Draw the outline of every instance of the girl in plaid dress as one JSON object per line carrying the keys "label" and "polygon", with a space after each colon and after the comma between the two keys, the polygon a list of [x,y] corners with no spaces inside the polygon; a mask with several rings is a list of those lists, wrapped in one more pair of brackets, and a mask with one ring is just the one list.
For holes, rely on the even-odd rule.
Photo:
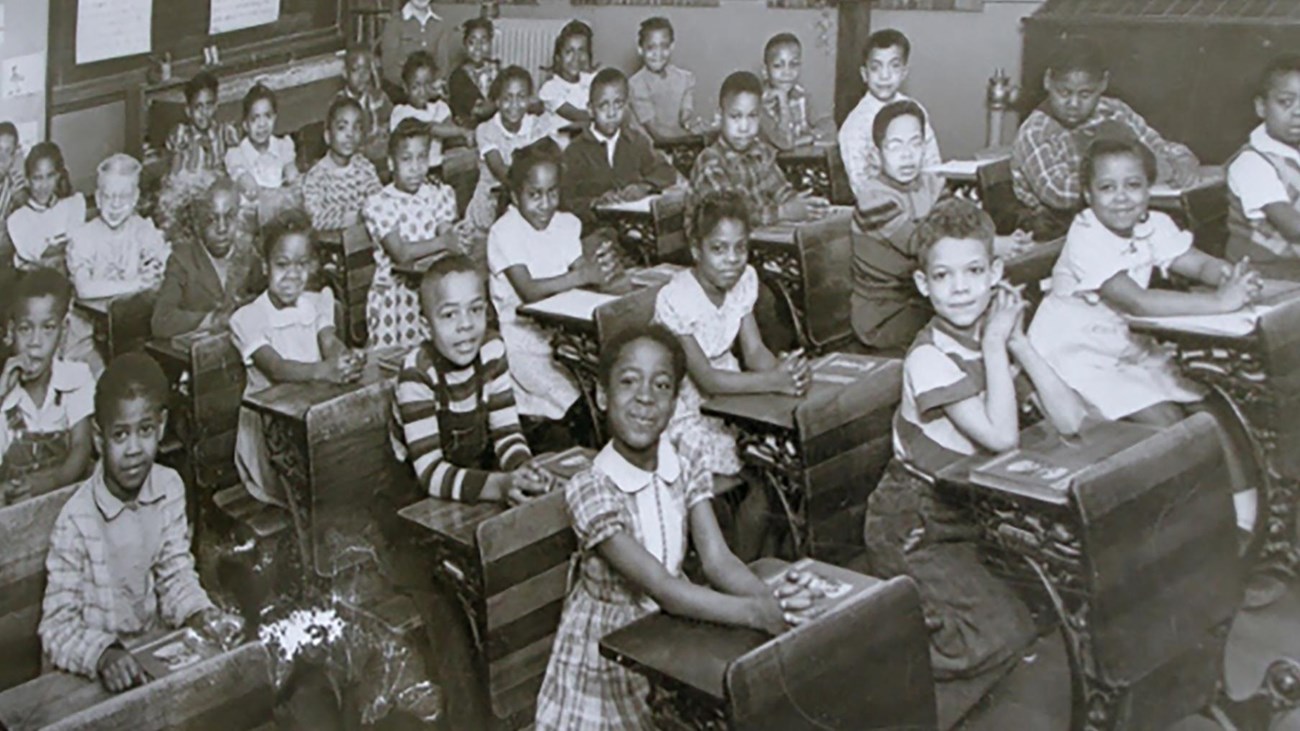
{"label": "girl in plaid dress", "polygon": [[415,119],[401,121],[390,138],[389,151],[393,182],[367,200],[363,215],[371,237],[377,244],[374,249],[376,267],[367,303],[367,321],[371,347],[414,347],[428,337],[428,325],[423,321],[417,292],[393,273],[394,264],[407,264],[446,249],[456,250],[457,242],[452,227],[457,211],[454,191],[444,184],[428,182],[426,175],[430,134],[427,126]]}
{"label": "girl in plaid dress", "polygon": [[[660,608],[689,618],[749,627],[775,634],[808,618],[809,597],[796,582],[783,582],[774,590],[737,559],[723,540],[711,506],[712,487],[709,471],[680,455],[662,435],[671,416],[678,387],[685,373],[685,354],[674,336],[659,325],[619,331],[603,348],[599,366],[598,405],[605,410],[611,439],[587,470],[574,476],[564,491],[580,546],[579,558],[538,699],[535,730],[633,731],[655,729],[647,697],[650,689],[645,678],[600,655],[600,637]],[[713,589],[692,584],[680,571],[689,537],[693,539]]]}
{"label": "girl in plaid dress", "polygon": [[305,207],[312,220],[313,227],[319,231],[343,230],[359,223],[362,210],[367,200],[381,191],[382,187],[375,165],[360,152],[365,139],[365,111],[357,100],[341,95],[331,104],[327,114],[325,136],[329,152],[309,170],[304,179],[303,190]]}

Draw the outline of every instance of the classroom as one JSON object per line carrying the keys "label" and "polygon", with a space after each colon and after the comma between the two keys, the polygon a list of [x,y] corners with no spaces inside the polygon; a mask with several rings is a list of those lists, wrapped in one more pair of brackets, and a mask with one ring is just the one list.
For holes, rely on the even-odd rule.
{"label": "classroom", "polygon": [[1289,0],[0,0],[0,731],[626,731],[1005,731],[1300,731],[1300,232],[1300,12]]}

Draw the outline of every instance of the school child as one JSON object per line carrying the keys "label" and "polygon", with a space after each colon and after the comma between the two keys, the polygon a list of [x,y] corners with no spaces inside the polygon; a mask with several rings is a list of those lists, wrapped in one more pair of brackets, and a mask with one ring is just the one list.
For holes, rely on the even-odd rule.
{"label": "school child", "polygon": [[338,92],[335,99],[348,98],[358,102],[363,113],[362,130],[359,148],[374,165],[382,165],[387,156],[387,139],[393,104],[381,86],[373,52],[367,46],[351,46],[345,51],[344,88]]}
{"label": "school child", "polygon": [[147,355],[132,352],[114,360],[96,386],[94,396],[94,437],[101,460],[64,505],[53,527],[46,567],[48,575],[39,630],[45,655],[57,669],[97,679],[114,694],[149,681],[147,673],[124,645],[156,629],[187,626],[222,644],[234,639],[241,626],[238,619],[218,611],[200,584],[190,549],[190,532],[186,521],[185,486],[178,472],[155,463],[167,416],[166,405],[170,391],[163,370]]}
{"label": "school child", "polygon": [[734,72],[723,81],[718,101],[722,110],[722,123],[719,139],[700,152],[692,171],[691,188],[695,201],[712,192],[727,190],[738,191],[744,195],[753,224],[757,226],[766,226],[781,220],[798,220],[820,217],[828,210],[827,200],[795,191],[777,164],[775,148],[760,138],[759,119],[761,112],[762,84],[751,72]]}
{"label": "school child", "polygon": [[10,214],[25,204],[28,194],[28,182],[24,174],[23,160],[17,127],[11,121],[0,122],[0,219],[7,219]]}
{"label": "school child", "polygon": [[402,75],[407,97],[406,102],[395,106],[390,122],[390,132],[395,130],[406,119],[414,119],[426,125],[430,132],[427,168],[435,168],[442,164],[443,157],[442,150],[444,140],[469,136],[469,132],[461,128],[453,121],[451,108],[441,99],[436,98],[437,69],[431,56],[424,52],[416,52],[409,57],[403,68]]}
{"label": "school child", "polygon": [[811,102],[807,92],[800,82],[802,63],[802,47],[798,37],[791,33],[785,32],[774,35],[767,43],[764,50],[764,81],[760,124],[762,137],[779,150],[789,150],[833,137],[833,121],[828,118],[817,120],[811,118]]}
{"label": "school child", "polygon": [[[586,470],[574,476],[565,487],[566,502],[579,543],[579,564],[562,615],[537,703],[536,730],[541,731],[567,729],[654,730],[649,701],[649,683],[645,677],[600,654],[600,637],[657,610],[697,620],[746,627],[774,635],[809,619],[810,595],[786,581],[775,589],[760,579],[734,555],[721,535],[711,504],[712,483],[710,471],[676,448],[664,432],[672,415],[677,389],[686,373],[686,356],[672,334],[655,325],[621,330],[601,349],[597,401],[606,414],[610,440]],[[696,585],[681,572],[688,543],[698,551],[709,586]]]}
{"label": "school child", "polygon": [[435,59],[436,68],[449,68],[449,59],[455,45],[454,29],[430,8],[432,0],[407,0],[398,16],[386,23],[380,42],[380,53],[382,60],[382,82],[389,97],[395,102],[405,102],[403,83],[403,67],[410,55],[417,52],[425,52]]}
{"label": "school child", "polygon": [[671,23],[666,17],[653,17],[642,22],[638,31],[638,52],[643,64],[628,80],[628,93],[633,117],[654,142],[663,142],[705,132],[706,126],[696,115],[694,98],[696,79],[693,73],[671,63],[675,32]]}
{"label": "school child", "polygon": [[[267,291],[231,316],[230,327],[233,341],[247,369],[246,393],[257,392],[279,382],[311,382],[347,383],[359,379],[364,362],[347,349],[335,333],[334,297],[328,287],[318,292],[306,291],[307,281],[317,262],[310,224],[305,212],[289,209],[264,226],[261,234],[268,277]],[[236,467],[248,493],[260,501],[285,506],[285,495],[269,459],[263,436],[260,416],[246,407],[241,407],[236,444]]]}
{"label": "school child", "polygon": [[412,262],[439,251],[456,249],[459,245],[451,228],[456,216],[455,192],[447,185],[429,181],[426,175],[430,140],[428,128],[415,119],[403,120],[390,137],[390,166],[394,181],[366,201],[363,214],[368,231],[375,242],[374,255],[376,266],[367,300],[367,323],[372,346],[412,348],[427,337],[427,324],[422,321],[418,293],[393,272],[394,265]]}
{"label": "school child", "polygon": [[[1032,343],[1062,379],[1108,421],[1122,418],[1163,425],[1173,424],[1185,415],[1179,404],[1199,403],[1204,394],[1198,386],[1181,375],[1168,352],[1151,338],[1131,332],[1123,315],[1187,315],[1231,312],[1248,305],[1258,291],[1260,280],[1245,264],[1231,265],[1192,248],[1192,233],[1180,230],[1165,213],[1148,210],[1149,188],[1156,176],[1155,156],[1138,141],[1103,139],[1091,144],[1080,170],[1087,208],[1076,216],[1053,272],[1051,295],[1042,303],[1029,330]],[[1214,291],[1203,293],[1149,289],[1151,276],[1157,267],[1214,287]]]}
{"label": "school child", "polygon": [[1300,125],[1294,120],[1300,93],[1300,56],[1277,57],[1264,71],[1255,98],[1255,111],[1263,122],[1252,131],[1246,143],[1227,164],[1227,181],[1229,192],[1229,236],[1225,252],[1227,259],[1235,261],[1248,257],[1253,261],[1300,258]]}
{"label": "school child", "polygon": [[360,103],[353,99],[340,96],[331,104],[326,117],[325,141],[329,152],[309,170],[304,179],[303,188],[304,207],[311,216],[313,227],[319,231],[333,231],[345,229],[358,224],[367,198],[378,193],[382,187],[375,165],[361,152],[365,139],[365,112]]}
{"label": "school child", "polygon": [[299,178],[294,141],[290,137],[274,135],[278,111],[277,97],[272,90],[261,84],[255,84],[242,101],[244,138],[239,144],[227,150],[225,160],[227,172],[242,190],[244,207],[255,210],[258,222],[270,221],[282,209],[296,205],[298,192],[295,188]]}
{"label": "school child", "polygon": [[[478,126],[475,135],[481,162],[477,186],[466,211],[466,219],[473,230],[486,232],[496,220],[498,201],[494,189],[509,186],[508,173],[515,151],[554,134],[556,130],[551,115],[540,116],[528,113],[529,100],[533,93],[533,80],[529,73],[520,66],[510,66],[503,70],[494,83],[491,96],[498,111],[492,118]],[[476,261],[483,261],[483,254],[471,252]]]}
{"label": "school child", "polygon": [[28,200],[8,217],[7,224],[9,236],[14,248],[14,266],[20,271],[29,272],[39,268],[52,268],[66,273],[66,250],[71,230],[86,222],[86,204],[83,196],[73,190],[60,148],[52,142],[42,142],[33,146],[26,159],[25,170],[30,189]]}
{"label": "school child", "polygon": [[500,62],[490,57],[493,43],[494,27],[490,19],[482,18],[471,18],[463,24],[463,42],[467,57],[464,62],[455,68],[448,79],[449,101],[453,117],[457,124],[468,129],[474,129],[479,124],[491,118],[496,110],[491,98],[491,88],[500,70]]}
{"label": "school child", "polygon": [[[572,289],[599,286],[612,276],[612,263],[607,257],[583,255],[580,222],[574,214],[558,211],[561,165],[555,143],[544,141],[516,153],[509,172],[512,205],[490,229],[487,244],[489,289],[498,317],[519,412],[528,428],[557,433],[556,440],[565,438],[545,422],[578,424],[569,434],[580,431],[585,418],[578,385],[569,373],[554,362],[549,336],[539,325],[517,315],[518,306]],[[538,444],[541,436],[529,441],[538,453],[549,451]]]}
{"label": "school child", "polygon": [[1077,434],[1086,409],[1078,398],[1037,352],[1022,330],[1024,303],[1002,280],[1002,263],[993,253],[994,226],[989,216],[968,200],[947,200],[939,203],[917,227],[915,284],[931,302],[937,315],[917,336],[905,358],[902,400],[894,419],[894,458],[869,500],[864,535],[874,575],[884,578],[905,574],[916,579],[930,636],[931,663],[936,680],[972,677],[1003,668],[1036,636],[1033,622],[1021,599],[981,563],[976,541],[978,531],[959,506],[947,502],[933,487],[934,474],[953,459],[972,454],[994,454],[1015,448],[1019,438],[1017,373],[1027,377],[1040,410],[1062,435]]}
{"label": "school child", "polygon": [[594,75],[589,69],[591,62],[591,30],[585,23],[574,21],[563,27],[554,44],[552,67],[552,76],[541,85],[537,95],[545,106],[547,112],[561,117],[571,123],[585,123],[591,120],[587,108],[591,85]]}
{"label": "school child", "polygon": [[93,410],[95,380],[86,364],[62,360],[57,354],[72,296],[71,286],[63,274],[47,268],[30,273],[15,285],[7,321],[13,355],[6,360],[0,380],[3,393],[0,402],[0,473],[4,480],[0,492],[7,493],[0,504],[12,504],[23,498],[44,494],[86,478],[93,459],[90,420]]}
{"label": "school child", "polygon": [[[158,288],[162,281],[171,248],[154,224],[135,212],[140,192],[139,182],[142,166],[136,159],[124,154],[115,154],[104,160],[98,167],[96,200],[98,217],[71,230],[66,255],[67,267],[78,299],[89,300],[109,299]],[[92,323],[74,311],[62,355],[68,359],[86,362],[96,374],[104,369],[102,359],[95,349]]]}
{"label": "school child", "polygon": [[[777,358],[764,343],[753,313],[760,285],[754,268],[747,263],[751,224],[744,198],[738,191],[710,193],[693,208],[691,219],[693,267],[677,273],[657,294],[654,318],[679,338],[686,353],[689,377],[681,387],[676,411],[666,433],[680,449],[690,451],[703,467],[718,475],[739,476],[742,466],[733,433],[718,419],[702,416],[699,405],[709,396],[739,393],[780,393],[797,395],[806,392],[810,376],[806,360],[797,353]],[[748,559],[757,558],[763,538],[762,523],[767,508],[763,489],[750,489],[740,508],[737,531],[737,554]]]}
{"label": "school child", "polygon": [[678,177],[675,169],[638,130],[623,126],[629,87],[626,76],[619,69],[607,68],[597,73],[592,82],[588,107],[593,122],[564,150],[563,159],[565,169],[561,194],[561,207],[579,216],[588,230],[596,222],[592,208],[595,203],[637,200],[674,185]]}
{"label": "school child", "polygon": [[850,230],[852,239],[853,291],[851,297],[851,323],[858,340],[872,350],[902,353],[934,314],[927,299],[919,294],[911,277],[918,267],[912,236],[918,222],[930,212],[945,190],[945,182],[935,174],[922,171],[927,146],[925,112],[912,100],[900,100],[884,106],[874,120],[873,145],[880,151],[881,167],[877,175],[866,184]]}
{"label": "school child", "polygon": [[216,120],[219,103],[219,81],[215,75],[202,70],[185,84],[186,118],[173,128],[166,141],[166,150],[170,157],[170,175],[196,175],[206,172],[212,174],[224,173],[226,155],[229,149],[239,145],[240,134],[233,124]]}
{"label": "school child", "polygon": [[531,452],[521,430],[507,364],[505,345],[498,334],[487,331],[487,289],[481,272],[470,259],[457,253],[436,260],[423,275],[420,287],[421,305],[432,335],[406,355],[398,380],[393,407],[393,449],[398,459],[410,463],[422,488],[434,497],[464,501],[519,502],[546,490],[550,481],[531,465]]}
{"label": "school child", "polygon": [[1194,182],[1199,174],[1199,161],[1187,146],[1166,140],[1126,103],[1104,95],[1110,78],[1098,51],[1085,41],[1066,42],[1046,70],[1044,78],[1047,99],[1024,120],[1013,143],[1011,162],[1015,195],[1025,208],[1025,225],[1040,240],[1059,237],[1083,206],[1079,167],[1089,144],[1100,137],[1141,141],[1157,156],[1157,180],[1180,187]]}
{"label": "school child", "polygon": [[230,318],[236,310],[254,299],[265,287],[265,273],[261,258],[255,249],[250,235],[238,228],[239,194],[237,187],[229,178],[223,177],[213,182],[208,189],[190,197],[183,203],[175,224],[168,232],[173,246],[151,318],[152,334],[156,337],[169,338],[194,331],[214,331],[228,329]]}
{"label": "school child", "polygon": [[[884,29],[871,34],[865,49],[860,73],[868,90],[842,123],[838,136],[841,157],[854,194],[858,201],[859,207],[863,207],[872,180],[876,178],[881,164],[879,151],[873,139],[874,120],[885,105],[898,101],[913,101],[899,90],[908,76],[911,47],[910,42],[904,34],[894,29]],[[927,115],[925,130],[925,145],[922,158],[922,169],[939,165],[941,158],[936,135]]]}

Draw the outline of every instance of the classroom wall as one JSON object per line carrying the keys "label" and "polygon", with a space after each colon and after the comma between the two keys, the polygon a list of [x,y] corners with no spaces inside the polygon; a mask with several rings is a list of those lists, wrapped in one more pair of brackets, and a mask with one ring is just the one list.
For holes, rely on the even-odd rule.
{"label": "classroom wall", "polygon": [[[1022,48],[1021,19],[1031,14],[1042,4],[1042,0],[985,0],[983,12],[874,10],[871,19],[872,30],[895,28],[907,34],[913,45],[910,75],[905,90],[924,104],[930,113],[945,157],[968,157],[985,146],[987,131],[987,110],[985,104],[987,81],[997,68],[1004,68],[1013,80],[1019,80]],[[1017,121],[1013,118],[1006,121],[1005,141],[1012,138]]]}
{"label": "classroom wall", "polygon": [[[697,106],[702,115],[711,114],[716,107],[716,94],[724,78],[734,70],[761,70],[763,46],[768,38],[780,32],[794,32],[804,44],[804,82],[813,101],[815,117],[830,115],[833,103],[835,49],[837,25],[835,9],[768,9],[762,0],[721,0],[720,7],[590,6],[573,7],[568,0],[543,0],[538,6],[501,6],[502,17],[577,18],[589,23],[595,29],[594,53],[597,63],[616,66],[630,72],[639,66],[636,50],[636,33],[641,20],[660,14],[674,23],[677,38],[673,61],[697,75]],[[478,14],[478,4],[437,5],[436,10],[446,20],[455,24]]]}
{"label": "classroom wall", "polygon": [[[0,78],[0,119],[14,122],[19,129],[21,146],[28,148],[45,137],[46,80],[44,76],[48,33],[49,9],[47,0],[0,0]],[[14,73],[13,63],[19,66],[18,73],[27,76],[21,88],[11,88],[7,79]]]}

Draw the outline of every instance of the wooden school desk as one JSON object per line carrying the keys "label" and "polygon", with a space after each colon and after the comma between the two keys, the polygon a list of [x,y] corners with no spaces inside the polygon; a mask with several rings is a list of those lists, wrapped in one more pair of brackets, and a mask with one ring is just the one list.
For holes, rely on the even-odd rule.
{"label": "wooden school desk", "polygon": [[[809,320],[808,298],[816,289],[818,296],[843,301],[837,308],[844,315],[843,332],[835,334],[838,339],[850,334],[847,317],[851,282],[842,275],[849,274],[852,260],[851,245],[848,241],[851,206],[833,206],[825,218],[816,221],[782,222],[754,229],[749,239],[749,262],[782,302],[790,313],[798,341],[805,349],[816,350],[827,343],[815,342],[809,332],[814,329]],[[812,243],[834,245],[833,239],[841,239],[835,249],[818,258],[823,265],[814,272],[808,271],[809,253]],[[837,269],[841,276],[832,279],[827,276]],[[827,285],[840,284],[832,294]],[[817,315],[828,314],[819,307]]]}
{"label": "wooden school desk", "polygon": [[577,547],[565,506],[562,481],[589,465],[595,453],[591,450],[576,448],[538,458],[539,465],[557,477],[557,487],[542,498],[514,508],[487,502],[468,503],[428,497],[397,512],[409,524],[414,548],[428,557],[432,572],[440,584],[453,593],[465,613],[488,672],[486,678],[493,713],[500,719],[517,718],[531,724],[531,713],[544,673],[565,597],[570,557]]}
{"label": "wooden school desk", "polygon": [[686,191],[672,190],[662,194],[650,196],[636,201],[594,205],[593,210],[598,220],[615,228],[623,248],[637,266],[651,266],[667,261],[686,264],[689,257],[685,232]]}
{"label": "wooden school desk", "polygon": [[397,356],[387,351],[371,352],[361,380],[344,386],[320,382],[278,384],[244,397],[243,404],[260,415],[269,456],[286,494],[303,564],[314,568],[316,577],[331,577],[361,562],[365,557],[348,548],[361,544],[372,519],[369,509],[377,493],[408,478],[405,466],[394,459],[388,440],[391,393],[395,384],[395,370],[388,365]]}
{"label": "wooden school desk", "polygon": [[777,163],[791,184],[797,191],[804,192],[829,200],[837,196],[833,195],[832,175],[833,165],[832,158],[839,160],[839,148],[834,142],[828,143],[816,143],[795,148],[791,150],[778,152]]}
{"label": "wooden school desk", "polygon": [[1030,482],[1033,488],[978,479],[971,472],[994,459],[982,454],[958,460],[937,474],[937,489],[955,504],[968,510],[995,571],[1027,589],[1036,586],[1045,592],[1060,621],[1073,676],[1072,730],[1161,729],[1209,705],[1216,697],[1227,631],[1242,596],[1231,493],[1214,418],[1201,413],[1162,430],[1125,423],[1105,423],[1063,441],[1042,422],[1021,433],[1019,452],[997,457],[1005,465],[1001,474],[1015,476],[1060,465],[1072,458],[1077,464]]}
{"label": "wooden school desk", "polygon": [[[601,654],[645,676],[651,684],[650,702],[656,728],[751,731],[934,729],[937,723],[927,633],[914,582],[904,577],[883,581],[818,561],[802,560],[793,566],[849,585],[848,593],[834,600],[825,615],[773,638],[756,630],[699,622],[656,612],[601,638]],[[773,581],[784,575],[791,564],[767,557],[750,565],[761,579]]]}
{"label": "wooden school desk", "polygon": [[73,309],[85,317],[93,324],[95,343],[105,357],[106,364],[118,355],[140,349],[148,338],[151,330],[150,321],[157,292],[152,290],[113,298],[73,299]]}
{"label": "wooden school desk", "polygon": [[[204,642],[199,649],[200,662],[161,675],[143,685],[119,694],[108,693],[98,681],[54,670],[0,694],[0,726],[12,731],[96,729],[130,729],[134,731],[198,731],[215,728],[233,731],[272,729],[273,692],[269,654],[260,643],[248,643],[226,652]],[[183,631],[154,633],[128,645],[138,656],[179,636]],[[156,661],[141,660],[157,668],[166,668]]]}
{"label": "wooden school desk", "polygon": [[841,563],[863,551],[862,533],[866,502],[892,454],[892,418],[902,390],[901,360],[833,352],[813,362],[813,383],[804,397],[769,394],[751,394],[713,397],[701,404],[701,413],[720,418],[736,429],[741,460],[761,473],[777,497],[788,523],[794,555]]}
{"label": "wooden school desk", "polygon": [[366,308],[368,293],[372,283],[375,267],[372,241],[362,223],[347,229],[317,232],[317,239],[321,254],[321,273],[325,282],[331,289],[344,314],[340,327],[342,340],[351,347],[365,347],[367,340]]}
{"label": "wooden school desk", "polygon": [[1300,564],[1296,543],[1297,502],[1300,495],[1300,289],[1285,290],[1289,286],[1267,281],[1266,286],[1277,291],[1269,305],[1257,306],[1254,314],[1239,313],[1208,317],[1130,318],[1130,327],[1174,346],[1176,362],[1187,377],[1197,380],[1232,404],[1250,443],[1249,459],[1260,469],[1255,483],[1259,486],[1256,526],[1247,558],[1253,570],[1281,578],[1294,577]]}

